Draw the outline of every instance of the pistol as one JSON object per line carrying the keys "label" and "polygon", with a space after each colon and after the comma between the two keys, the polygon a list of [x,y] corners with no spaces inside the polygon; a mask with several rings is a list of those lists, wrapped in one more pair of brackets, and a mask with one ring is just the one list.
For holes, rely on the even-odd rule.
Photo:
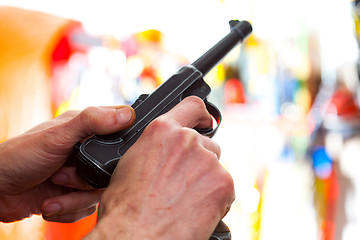
{"label": "pistol", "polygon": [[[221,121],[221,113],[215,105],[206,100],[211,90],[203,78],[218,62],[240,42],[242,42],[252,31],[252,27],[250,23],[246,21],[230,20],[230,33],[228,34],[203,55],[191,64],[181,68],[172,76],[162,84],[151,94],[143,94],[131,105],[136,114],[136,119],[132,126],[124,130],[108,135],[95,135],[75,145],[73,155],[75,158],[76,173],[94,188],[104,188],[108,186],[113,172],[118,162],[125,153],[135,142],[149,123],[159,116],[165,113],[171,109],[181,101],[188,96],[195,95],[203,100],[209,113],[213,116],[217,123],[216,128],[200,129],[195,129],[203,135],[211,137],[215,134],[218,127]],[[220,231],[215,231],[210,239],[224,240],[231,238],[229,228],[221,221],[217,228]]]}

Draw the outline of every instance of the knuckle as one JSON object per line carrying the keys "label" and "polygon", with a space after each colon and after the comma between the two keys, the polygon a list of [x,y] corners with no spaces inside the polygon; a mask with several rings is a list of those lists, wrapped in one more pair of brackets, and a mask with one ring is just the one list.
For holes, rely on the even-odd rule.
{"label": "knuckle", "polygon": [[220,177],[219,176],[218,185],[218,192],[219,192],[226,196],[233,196],[234,194],[234,182],[232,177],[224,168]]}
{"label": "knuckle", "polygon": [[99,113],[99,111],[98,107],[90,106],[92,107],[87,107],[87,108],[80,112],[79,117],[81,122],[84,123],[93,123],[94,120]]}
{"label": "knuckle", "polygon": [[59,128],[58,126],[54,126],[49,128],[44,131],[44,135],[43,138],[47,140],[42,143],[45,145],[44,149],[47,149],[47,152],[52,153],[50,152],[57,151],[65,151],[68,144],[68,139],[64,136],[60,134],[59,133]]}
{"label": "knuckle", "polygon": [[195,109],[202,110],[206,110],[205,105],[202,99],[196,96],[190,96],[185,99],[185,100],[189,102]]}
{"label": "knuckle", "polygon": [[55,118],[54,120],[59,120],[64,121],[72,119],[74,117],[80,113],[80,111],[76,110],[69,110],[65,112]]}
{"label": "knuckle", "polygon": [[157,137],[161,136],[161,142],[165,143],[176,143],[176,145],[168,145],[168,147],[176,147],[176,152],[182,152],[182,154],[188,153],[190,152],[199,154],[200,144],[199,137],[196,131],[192,129],[184,127],[181,127],[177,124],[171,119],[164,116],[160,116],[149,124],[145,130],[144,135],[152,136],[157,135]]}
{"label": "knuckle", "polygon": [[100,117],[101,111],[100,107],[96,107],[92,106],[86,108],[78,114],[78,122],[80,126],[81,124],[82,129],[89,135],[93,134],[93,129],[99,129],[97,128],[101,127],[101,119]]}
{"label": "knuckle", "polygon": [[214,143],[215,149],[215,154],[217,155],[218,161],[220,159],[221,155],[221,148],[215,141]]}
{"label": "knuckle", "polygon": [[202,123],[206,124],[205,123],[210,127],[212,124],[212,120],[211,116],[207,110],[206,106],[203,100],[200,98],[196,96],[190,96],[183,100],[185,101],[186,100],[188,105],[190,105],[191,109],[192,112],[194,116],[197,116],[197,119],[198,123],[202,122]]}
{"label": "knuckle", "polygon": [[160,116],[151,122],[147,127],[145,131],[151,134],[155,132],[162,133],[163,131],[167,131],[171,129],[171,125],[167,119],[163,116]]}
{"label": "knuckle", "polygon": [[192,129],[186,128],[179,128],[175,135],[175,137],[174,141],[178,143],[178,145],[186,151],[191,150],[198,153],[201,150],[198,138],[194,131]]}

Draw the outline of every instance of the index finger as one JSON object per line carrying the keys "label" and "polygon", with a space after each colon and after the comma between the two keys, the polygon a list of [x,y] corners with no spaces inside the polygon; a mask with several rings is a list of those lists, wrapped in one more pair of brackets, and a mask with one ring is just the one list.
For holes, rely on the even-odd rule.
{"label": "index finger", "polygon": [[189,96],[183,100],[168,112],[164,115],[173,119],[178,122],[181,126],[185,127],[194,128],[208,128],[212,127],[212,123],[213,119],[207,110],[205,105],[203,101],[199,97],[193,96]]}

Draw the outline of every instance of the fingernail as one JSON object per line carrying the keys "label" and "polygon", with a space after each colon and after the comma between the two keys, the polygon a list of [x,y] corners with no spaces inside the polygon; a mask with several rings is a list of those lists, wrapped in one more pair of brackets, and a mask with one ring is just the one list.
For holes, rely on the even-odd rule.
{"label": "fingernail", "polygon": [[128,107],[122,107],[117,109],[117,122],[120,124],[126,124],[130,121],[132,116],[132,112],[130,108]]}
{"label": "fingernail", "polygon": [[47,216],[57,213],[61,211],[61,206],[60,204],[51,202],[52,203],[48,203],[44,208],[44,210],[43,214]]}
{"label": "fingernail", "polygon": [[60,172],[55,174],[54,175],[51,179],[54,184],[66,184],[68,181],[68,176],[65,174]]}

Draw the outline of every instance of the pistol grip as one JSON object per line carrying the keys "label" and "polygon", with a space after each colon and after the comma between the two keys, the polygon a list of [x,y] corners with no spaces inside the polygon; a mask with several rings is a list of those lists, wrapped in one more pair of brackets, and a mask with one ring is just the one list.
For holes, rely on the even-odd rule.
{"label": "pistol grip", "polygon": [[210,240],[231,240],[231,234],[230,230],[226,224],[221,220],[218,224],[214,231],[209,239]]}

